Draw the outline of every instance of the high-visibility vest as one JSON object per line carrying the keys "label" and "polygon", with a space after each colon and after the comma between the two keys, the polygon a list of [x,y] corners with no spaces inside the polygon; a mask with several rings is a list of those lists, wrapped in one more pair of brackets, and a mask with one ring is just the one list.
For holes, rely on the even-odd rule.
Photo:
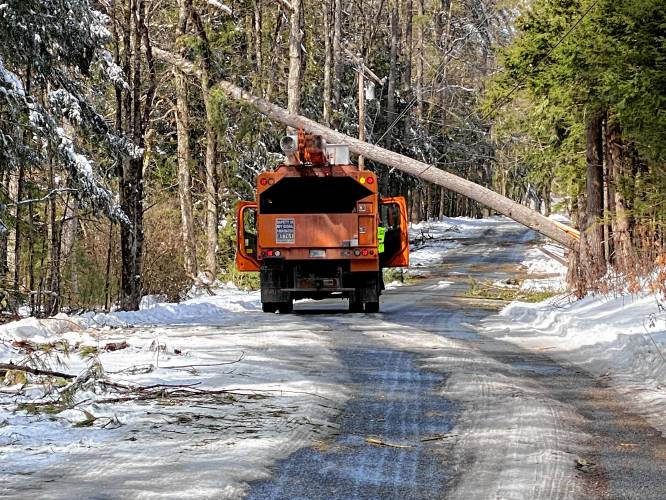
{"label": "high-visibility vest", "polygon": [[382,227],[383,226],[378,226],[377,231],[378,253],[383,253],[384,251],[384,245],[386,228]]}

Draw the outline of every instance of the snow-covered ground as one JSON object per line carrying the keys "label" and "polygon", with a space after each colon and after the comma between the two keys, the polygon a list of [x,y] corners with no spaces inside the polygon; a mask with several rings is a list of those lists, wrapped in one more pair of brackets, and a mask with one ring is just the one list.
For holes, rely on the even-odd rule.
{"label": "snow-covered ground", "polygon": [[528,250],[525,258],[521,264],[525,267],[527,272],[531,277],[523,280],[520,285],[521,291],[531,291],[536,292],[540,291],[563,292],[566,290],[566,280],[567,268],[565,264],[566,260],[563,248],[556,244],[544,243]]}
{"label": "snow-covered ground", "polygon": [[[489,241],[496,240],[502,240],[502,231],[507,230],[507,219],[503,217],[494,217],[483,219],[477,219],[465,217],[442,217],[442,220],[423,222],[416,224],[410,224],[409,229],[410,245],[410,266],[408,273],[412,275],[420,275],[420,268],[438,265],[445,262],[449,251],[463,246],[466,240],[476,238],[483,234],[488,234]],[[527,241],[535,238],[535,233],[529,231],[523,234]]]}
{"label": "snow-covered ground", "polygon": [[576,302],[565,296],[558,296],[536,304],[515,302],[506,307],[499,315],[484,322],[482,329],[485,333],[529,349],[541,351],[561,362],[574,364],[595,376],[604,378],[613,387],[633,402],[634,410],[645,417],[653,426],[666,436],[666,301],[657,294],[647,292],[634,295],[592,296]]}
{"label": "snow-covered ground", "polygon": [[[0,388],[0,483],[11,484],[36,472],[80,479],[61,494],[71,498],[93,491],[113,490],[116,497],[136,498],[137,490],[149,497],[207,498],[239,497],[249,481],[268,477],[270,464],[331,431],[328,422],[347,398],[347,391],[332,374],[339,370],[338,359],[329,348],[327,338],[293,326],[287,316],[275,317],[269,329],[261,322],[259,293],[241,291],[228,286],[216,289],[216,295],[206,295],[176,304],[146,302],[144,310],[44,319],[28,318],[0,327],[0,363],[26,364],[78,376],[73,381],[56,377],[54,386],[44,386],[40,377],[13,373]],[[122,479],[110,472],[100,478],[98,469],[119,460],[125,461]],[[39,493],[40,498],[61,498],[57,492]],[[327,370],[311,371],[312,360]],[[66,399],[69,410],[59,406]],[[190,481],[196,471],[197,482]],[[94,369],[95,377],[87,379]]]}
{"label": "snow-covered ground", "polygon": [[408,272],[413,275],[419,275],[419,268],[431,266],[444,262],[448,251],[462,246],[461,241],[478,235],[482,231],[487,230],[500,220],[496,218],[486,219],[476,219],[464,217],[453,218],[444,217],[438,221],[421,222],[417,224],[410,224],[409,233],[411,245],[410,252],[410,268]]}

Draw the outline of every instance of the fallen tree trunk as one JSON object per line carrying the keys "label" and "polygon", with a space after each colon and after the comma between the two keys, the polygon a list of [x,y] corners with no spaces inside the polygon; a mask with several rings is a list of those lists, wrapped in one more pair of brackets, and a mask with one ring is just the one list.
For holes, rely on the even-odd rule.
{"label": "fallen tree trunk", "polygon": [[330,143],[340,143],[347,144],[352,152],[374,161],[397,169],[429,182],[439,185],[468,197],[554,240],[571,249],[576,249],[576,231],[563,229],[562,226],[533,210],[484,187],[428,164],[359,140],[338,132],[300,115],[289,113],[284,109],[263,99],[257,97],[226,81],[217,84],[229,97],[237,101],[249,104],[263,114],[283,124],[296,129],[301,128],[308,132],[320,135]]}
{"label": "fallen tree trunk", "polygon": [[[230,82],[222,81],[216,85],[230,98],[239,102],[248,104],[268,117],[294,129],[302,128],[307,132],[321,135],[329,143],[346,144],[352,152],[371,160],[402,171],[465,196],[506,216],[571,249],[577,249],[579,236],[578,232],[554,221],[529,208],[499,194],[489,189],[428,164],[359,140],[333,130],[301,115],[290,113],[285,109],[266,100],[253,95]],[[155,56],[166,62],[179,66],[183,71],[198,74],[197,69],[188,61],[174,54],[154,49]]]}

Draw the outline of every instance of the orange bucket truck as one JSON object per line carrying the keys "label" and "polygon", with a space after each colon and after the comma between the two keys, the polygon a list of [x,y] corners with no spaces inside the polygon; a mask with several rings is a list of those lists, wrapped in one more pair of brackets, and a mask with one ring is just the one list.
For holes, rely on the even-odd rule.
{"label": "orange bucket truck", "polygon": [[240,201],[236,212],[237,234],[236,266],[239,271],[259,272],[263,312],[291,313],[294,299],[320,299],[335,296],[348,298],[350,312],[379,312],[379,295],[383,289],[382,269],[388,267],[403,267],[409,264],[408,226],[405,200],[401,197],[379,198],[376,174],[358,167],[350,163],[348,147],[344,145],[328,145],[322,137],[304,133],[301,129],[297,135],[284,137],[280,144],[286,158],[274,171],[259,174],[256,180],[256,202]]}

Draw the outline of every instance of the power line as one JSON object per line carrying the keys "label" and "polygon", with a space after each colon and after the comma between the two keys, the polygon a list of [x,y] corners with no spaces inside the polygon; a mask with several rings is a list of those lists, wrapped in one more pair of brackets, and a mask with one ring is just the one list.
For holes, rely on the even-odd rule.
{"label": "power line", "polygon": [[[505,104],[510,96],[523,85],[526,80],[535,72],[542,62],[549,58],[555,49],[571,34],[598,3],[599,0],[594,0],[593,2],[577,21],[573,24],[550,50],[540,59],[537,62],[530,72],[525,75],[508,93],[494,101],[491,109],[482,116],[480,120],[485,120],[500,107]],[[415,95],[402,111],[394,120],[376,142],[378,145],[383,139],[412,107],[418,101]],[[432,81],[434,82],[439,75],[444,66],[450,61],[445,58],[439,66],[436,71]],[[471,116],[471,113],[467,118],[468,120]]]}
{"label": "power line", "polygon": [[[389,126],[381,136],[374,144],[380,144],[382,140],[411,108],[417,101],[417,96],[414,96],[401,112]],[[446,53],[444,58],[437,68],[434,75],[431,79],[432,84],[428,87],[433,87],[436,80],[440,75],[442,70],[445,68],[452,59],[449,59],[448,56],[453,50],[452,46]]]}
{"label": "power line", "polygon": [[498,109],[508,102],[509,97],[524,84],[527,79],[537,70],[541,63],[548,59],[557,47],[562,44],[565,39],[571,34],[598,3],[599,0],[594,0],[588,8],[576,22],[571,26],[551,49],[540,59],[536,63],[532,69],[506,94],[493,101],[491,109],[484,114],[481,118],[481,120],[485,120]]}

